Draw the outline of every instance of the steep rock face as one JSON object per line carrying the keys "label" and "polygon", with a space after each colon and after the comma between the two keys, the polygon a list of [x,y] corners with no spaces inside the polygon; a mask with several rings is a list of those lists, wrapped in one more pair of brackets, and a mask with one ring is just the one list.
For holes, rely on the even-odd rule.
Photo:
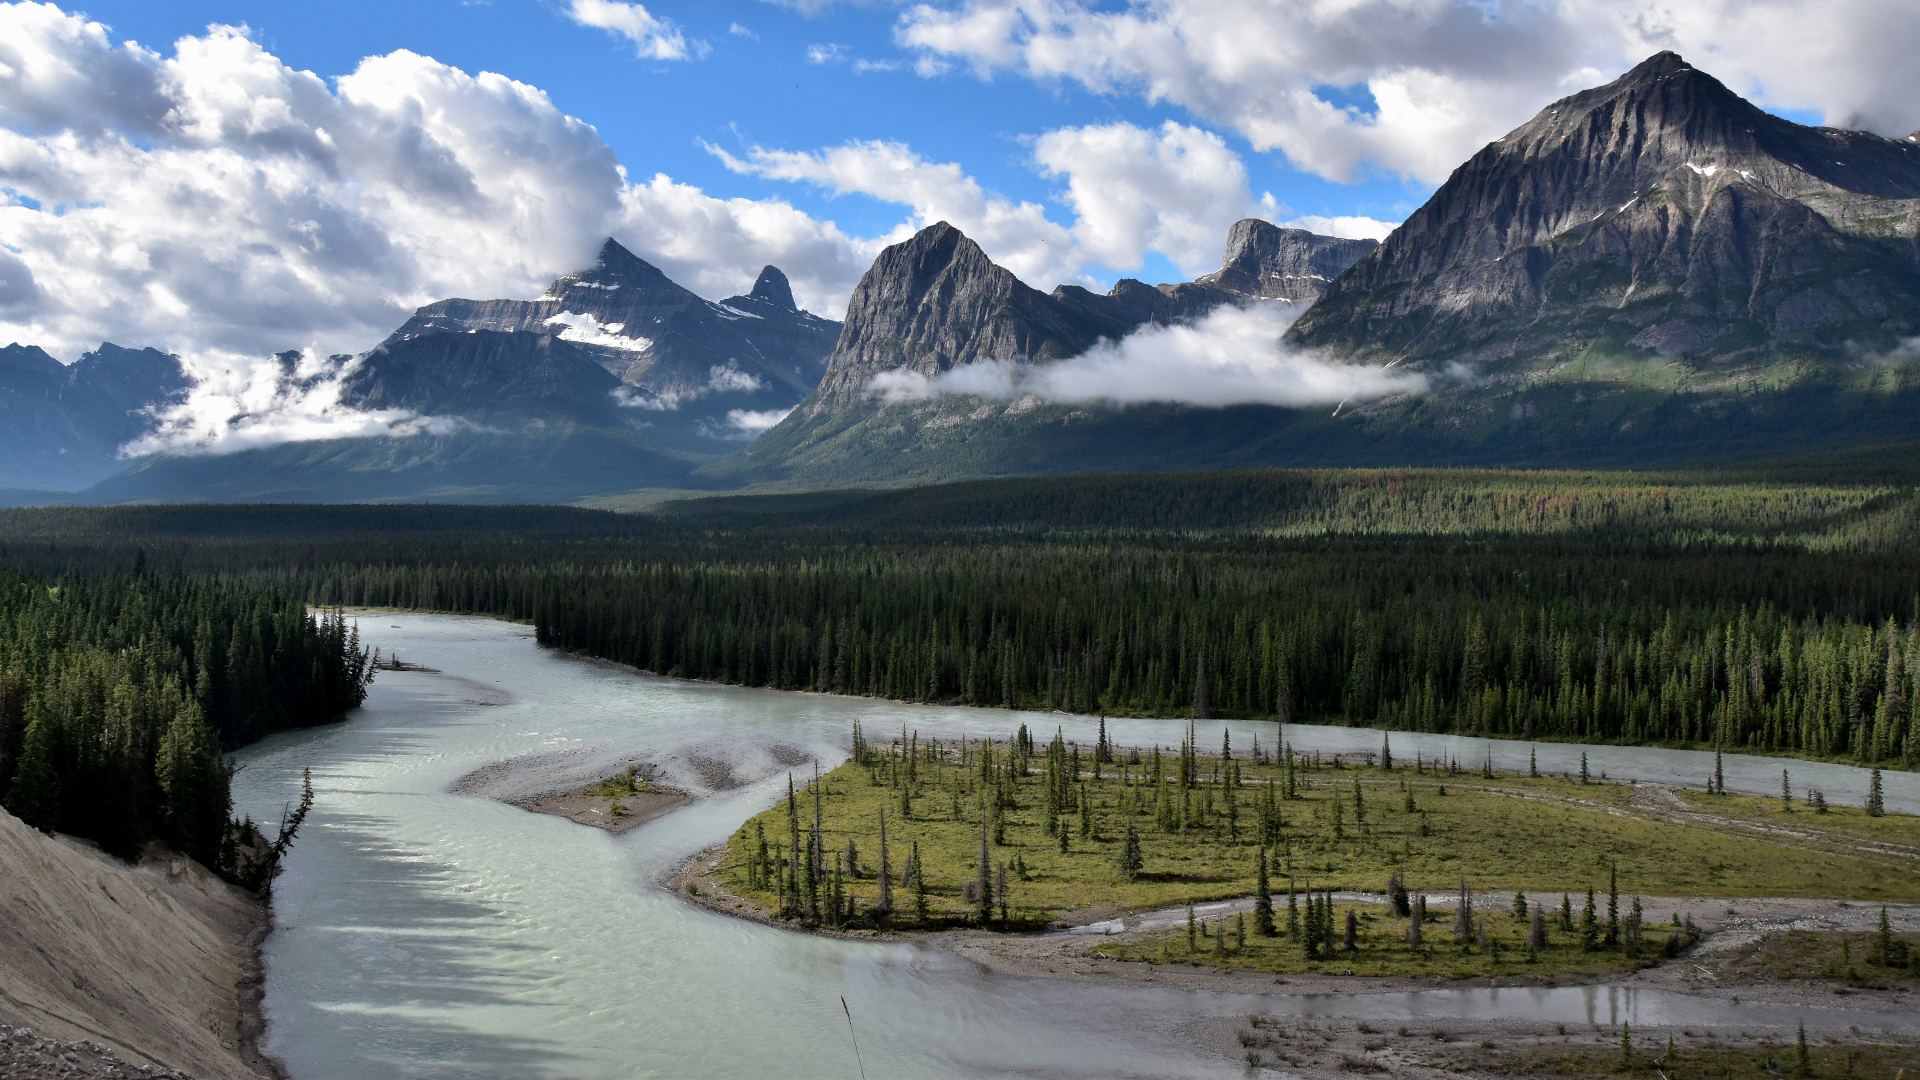
{"label": "steep rock face", "polygon": [[63,365],[38,347],[14,344],[0,350],[0,487],[63,490],[82,488],[125,467],[116,452],[123,445],[155,429],[158,412],[177,401],[190,383],[177,358],[154,349],[134,350],[104,343],[71,365]]}
{"label": "steep rock face", "polygon": [[1009,402],[957,394],[926,401],[884,403],[870,395],[874,377],[903,369],[930,378],[974,364],[996,361],[1046,363],[1079,355],[1103,339],[1117,340],[1144,326],[1195,320],[1224,305],[1279,301],[1310,302],[1324,282],[1373,248],[1373,242],[1334,239],[1249,219],[1232,227],[1222,271],[1195,282],[1154,286],[1124,278],[1104,295],[1070,284],[1045,294],[1026,286],[953,226],[942,221],[883,251],[850,297],[844,330],[818,390],[780,424],[733,458],[703,471],[715,477],[839,482],[1047,470],[1046,452],[1034,450],[1065,425],[1081,425],[1093,415],[1088,409],[1045,404],[1032,396]]}
{"label": "steep rock face", "polygon": [[625,422],[613,395],[622,384],[581,347],[551,334],[523,330],[513,331],[478,330],[465,333],[437,333],[391,342],[369,353],[342,382],[342,402],[361,409],[405,409],[427,415],[459,417],[484,424],[561,420],[618,427]]}
{"label": "steep rock face", "polygon": [[1561,100],[1469,160],[1382,245],[1334,282],[1290,332],[1293,340],[1350,357],[1435,364],[1456,360],[1536,372],[1573,358],[1626,360],[1674,357],[1708,363],[1842,355],[1850,349],[1883,347],[1920,328],[1920,144],[1859,132],[1806,127],[1766,114],[1672,53],[1661,53],[1611,83]]}
{"label": "steep rock face", "polygon": [[1247,218],[1235,223],[1229,231],[1222,270],[1199,278],[1197,283],[1219,287],[1240,296],[1308,304],[1319,298],[1332,281],[1380,244],[1372,239],[1353,240],[1324,236],[1304,230],[1283,228],[1261,219]]}
{"label": "steep rock face", "polygon": [[785,276],[775,267],[764,268],[751,293],[716,303],[703,300],[609,238],[592,268],[556,279],[541,297],[531,301],[450,299],[424,306],[389,338],[388,344],[429,334],[486,330],[550,334],[569,341],[666,412],[683,402],[731,393],[736,407],[774,408],[791,406],[815,388],[840,332],[840,324],[797,309]]}
{"label": "steep rock face", "polygon": [[843,332],[817,393],[799,412],[812,417],[860,401],[870,380],[881,372],[903,368],[931,377],[959,366],[997,360],[1029,362],[1063,358],[1082,352],[1102,337],[1118,337],[1149,319],[1161,297],[1149,287],[1127,280],[1106,297],[1075,286],[1062,286],[1050,296],[1028,287],[1007,270],[993,263],[979,246],[947,222],[940,222],[881,252],[850,298]]}

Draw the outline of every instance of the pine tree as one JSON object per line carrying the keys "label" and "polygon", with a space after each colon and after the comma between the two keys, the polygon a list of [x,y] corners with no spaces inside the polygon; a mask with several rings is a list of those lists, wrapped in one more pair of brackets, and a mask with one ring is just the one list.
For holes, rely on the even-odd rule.
{"label": "pine tree", "polygon": [[913,843],[910,855],[912,871],[912,889],[914,900],[914,915],[918,925],[925,926],[928,921],[927,891],[923,867],[916,839]]}
{"label": "pine tree", "polygon": [[1186,906],[1187,946],[1190,954],[1197,951],[1197,931],[1193,901],[1189,899]]}
{"label": "pine tree", "polygon": [[50,832],[59,828],[62,797],[60,780],[54,765],[54,736],[52,724],[45,716],[39,716],[27,723],[18,765],[7,793],[6,808],[28,826]]}
{"label": "pine tree", "polygon": [[983,814],[980,836],[976,882],[977,898],[977,921],[983,927],[992,921],[993,907],[993,884],[988,842],[988,827],[985,815]]}
{"label": "pine tree", "polygon": [[1526,896],[1523,891],[1516,890],[1512,902],[1512,917],[1515,922],[1523,922],[1527,919],[1529,911],[1529,904]]}
{"label": "pine tree", "polygon": [[1136,880],[1144,867],[1144,859],[1139,835],[1135,826],[1129,822],[1123,846],[1119,866],[1122,874],[1130,881]]}
{"label": "pine tree", "polygon": [[1582,947],[1587,951],[1594,951],[1598,949],[1600,940],[1600,930],[1594,889],[1589,885],[1582,917],[1581,930]]}
{"label": "pine tree", "polygon": [[1869,788],[1865,806],[1866,813],[1872,817],[1880,817],[1884,815],[1884,804],[1881,771],[1877,765],[1870,770]]}
{"label": "pine tree", "polygon": [[1254,912],[1255,932],[1257,936],[1269,938],[1276,936],[1276,932],[1266,851],[1262,849],[1257,852]]}
{"label": "pine tree", "polygon": [[1357,917],[1354,909],[1350,908],[1346,911],[1343,936],[1343,948],[1350,953],[1357,951]]}
{"label": "pine tree", "polygon": [[879,829],[879,851],[878,855],[876,911],[883,920],[892,914],[893,910],[891,876],[892,870],[887,839],[885,814],[883,809],[878,815]]}
{"label": "pine tree", "polygon": [[1287,935],[1290,939],[1297,940],[1302,932],[1301,918],[1293,880],[1289,878],[1288,887],[1287,910]]}
{"label": "pine tree", "polygon": [[1799,1024],[1796,1045],[1796,1075],[1803,1078],[1807,1078],[1813,1075],[1810,1057],[1810,1051],[1803,1019]]}
{"label": "pine tree", "polygon": [[1618,896],[1618,885],[1617,862],[1610,869],[1610,880],[1609,884],[1607,926],[1604,944],[1607,948],[1618,948],[1621,942]]}
{"label": "pine tree", "polygon": [[1545,914],[1544,908],[1539,905],[1534,905],[1531,912],[1528,939],[1528,946],[1536,950],[1546,948],[1548,943]]}

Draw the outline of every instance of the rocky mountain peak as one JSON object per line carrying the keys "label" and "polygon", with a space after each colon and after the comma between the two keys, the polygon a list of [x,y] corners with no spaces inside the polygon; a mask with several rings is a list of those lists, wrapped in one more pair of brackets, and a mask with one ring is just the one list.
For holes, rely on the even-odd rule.
{"label": "rocky mountain peak", "polygon": [[1307,303],[1317,298],[1332,280],[1379,245],[1372,239],[1354,240],[1324,236],[1300,229],[1284,228],[1256,217],[1238,220],[1229,230],[1221,270],[1198,279],[1202,283],[1215,285],[1242,296]]}
{"label": "rocky mountain peak", "polygon": [[[1791,342],[1817,351],[1893,339],[1920,290],[1910,239],[1920,228],[1920,145],[1863,132],[1806,127],[1762,111],[1675,54],[1661,52],[1610,83],[1563,98],[1468,160],[1374,253],[1336,281],[1289,333],[1295,340],[1356,358],[1480,362],[1527,369],[1604,345],[1609,356],[1755,356]],[[1821,271],[1836,264],[1856,267],[1850,276]]]}
{"label": "rocky mountain peak", "polygon": [[748,295],[752,298],[771,304],[788,311],[798,311],[787,276],[775,266],[767,265],[761,271]]}

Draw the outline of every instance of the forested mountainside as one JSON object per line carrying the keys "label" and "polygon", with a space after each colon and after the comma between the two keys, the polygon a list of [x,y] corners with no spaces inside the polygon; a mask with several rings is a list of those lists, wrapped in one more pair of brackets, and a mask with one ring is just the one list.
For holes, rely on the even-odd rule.
{"label": "forested mountainside", "polygon": [[228,841],[228,771],[222,753],[278,730],[332,721],[361,703],[372,675],[371,660],[359,646],[357,630],[339,616],[314,618],[297,595],[267,587],[178,575],[158,577],[139,569],[131,575],[65,576],[57,581],[0,570],[0,802],[29,825],[91,839],[113,854],[130,857],[153,838],[210,866],[232,869]]}

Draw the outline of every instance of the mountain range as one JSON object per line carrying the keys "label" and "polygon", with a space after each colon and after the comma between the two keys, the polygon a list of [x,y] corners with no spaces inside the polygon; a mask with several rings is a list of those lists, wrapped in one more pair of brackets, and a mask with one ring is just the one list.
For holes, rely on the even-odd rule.
{"label": "mountain range", "polygon": [[[343,407],[403,410],[421,419],[407,435],[284,445],[222,456],[167,454],[126,465],[114,449],[147,432],[187,388],[176,360],[106,345],[66,370],[30,346],[0,352],[0,408],[21,435],[0,444],[0,486],[87,489],[84,500],[216,498],[555,500],[640,488],[812,487],[1054,472],[1268,465],[1641,466],[1721,463],[1920,438],[1913,361],[1920,360],[1920,134],[1900,138],[1796,124],[1760,110],[1673,53],[1658,53],[1611,83],[1566,97],[1470,158],[1384,242],[1334,239],[1248,218],[1229,230],[1221,269],[1190,282],[1152,286],[1127,278],[1103,294],[1066,284],[1044,293],[1027,285],[945,221],[883,251],[850,297],[844,325],[798,310],[783,274],[769,266],[745,295],[703,300],[609,239],[593,268],[558,279],[536,300],[446,300],[424,307],[371,352],[335,361]],[[1402,392],[1317,406],[1087,403],[980,391],[981,379],[1049,367],[1149,328],[1196,324],[1229,307],[1294,315],[1284,348],[1319,364],[1375,365],[1425,380]],[[876,394],[906,384],[944,388],[929,394]]]}

